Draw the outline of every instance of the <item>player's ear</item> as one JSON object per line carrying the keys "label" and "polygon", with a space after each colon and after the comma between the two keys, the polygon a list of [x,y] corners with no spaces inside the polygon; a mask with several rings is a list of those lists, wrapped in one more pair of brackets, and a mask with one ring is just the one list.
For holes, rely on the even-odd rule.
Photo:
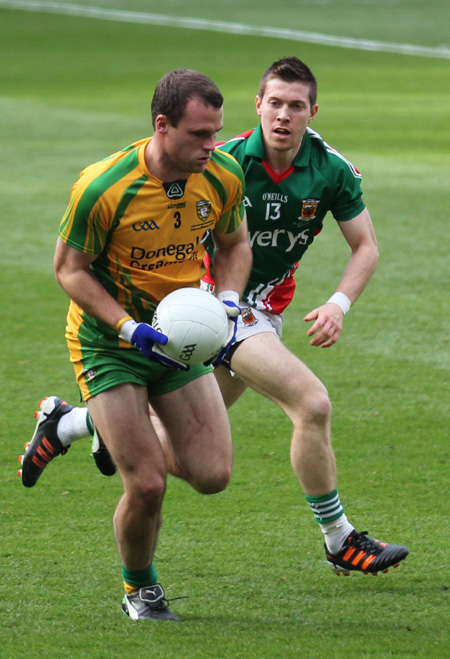
{"label": "player's ear", "polygon": [[319,107],[318,104],[316,104],[311,107],[310,117],[309,115],[308,123],[311,123],[313,120],[318,111]]}
{"label": "player's ear", "polygon": [[258,95],[256,95],[255,101],[257,114],[261,116],[261,110],[262,98]]}
{"label": "player's ear", "polygon": [[164,134],[167,132],[167,127],[168,121],[166,115],[160,114],[156,116],[155,123],[155,132],[158,132]]}

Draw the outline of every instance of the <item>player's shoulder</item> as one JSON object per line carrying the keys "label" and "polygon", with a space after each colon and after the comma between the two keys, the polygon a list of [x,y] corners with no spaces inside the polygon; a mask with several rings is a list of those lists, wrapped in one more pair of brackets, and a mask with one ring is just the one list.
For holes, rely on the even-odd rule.
{"label": "player's shoulder", "polygon": [[220,151],[225,152],[234,156],[238,161],[242,158],[245,153],[246,144],[248,140],[254,132],[255,129],[250,129],[239,135],[228,140],[229,141],[219,142],[216,146]]}
{"label": "player's shoulder", "polygon": [[104,187],[108,188],[115,182],[122,178],[130,171],[136,168],[139,164],[139,157],[138,153],[139,149],[147,140],[144,139],[134,143],[100,160],[89,165],[82,170],[76,185],[81,189],[89,188],[98,190]]}
{"label": "player's shoulder", "polygon": [[207,168],[212,171],[218,168],[220,169],[222,174],[234,176],[242,179],[243,175],[242,168],[236,159],[233,154],[229,153],[218,148],[216,148],[212,153],[210,162]]}
{"label": "player's shoulder", "polygon": [[346,172],[350,171],[355,178],[361,178],[361,174],[355,166],[344,155],[334,148],[316,131],[307,126],[307,133],[310,139],[312,154],[312,161],[316,163],[322,170],[326,166],[331,170],[337,172],[341,171]]}

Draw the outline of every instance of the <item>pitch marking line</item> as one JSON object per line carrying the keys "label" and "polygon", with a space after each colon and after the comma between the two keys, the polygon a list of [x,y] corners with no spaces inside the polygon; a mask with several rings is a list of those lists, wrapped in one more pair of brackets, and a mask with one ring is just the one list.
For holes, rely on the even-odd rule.
{"label": "pitch marking line", "polygon": [[47,13],[53,13],[115,21],[157,25],[213,31],[225,33],[279,38],[308,43],[341,47],[352,49],[446,59],[450,59],[450,48],[444,47],[433,48],[414,45],[348,38],[303,31],[278,28],[261,27],[211,20],[176,17],[166,15],[74,5],[70,4],[64,5],[54,2],[27,2],[19,0],[0,0],[0,7]]}

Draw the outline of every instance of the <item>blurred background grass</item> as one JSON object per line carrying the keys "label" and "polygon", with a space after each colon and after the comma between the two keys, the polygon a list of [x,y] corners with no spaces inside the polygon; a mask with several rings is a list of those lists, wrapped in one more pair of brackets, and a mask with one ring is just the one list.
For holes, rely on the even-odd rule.
{"label": "blurred background grass", "polygon": [[[10,10],[0,8],[0,224],[4,238],[0,338],[3,349],[0,428],[1,536],[1,641],[6,656],[92,657],[143,656],[151,652],[166,657],[448,657],[448,630],[442,623],[448,609],[448,525],[443,521],[448,503],[449,367],[449,273],[447,226],[450,91],[448,60],[325,47],[288,41]],[[340,342],[331,350],[313,350],[308,344],[302,316],[332,293],[349,254],[332,217],[299,268],[297,297],[286,315],[284,340],[322,379],[330,391],[342,498],[350,519],[376,536],[409,545],[412,554],[399,570],[382,578],[335,579],[325,565],[320,537],[289,464],[289,423],[278,409],[251,391],[230,411],[235,443],[235,471],[230,489],[215,498],[199,497],[180,481],[169,481],[157,564],[169,596],[190,595],[172,606],[187,623],[171,629],[130,624],[120,613],[121,582],[110,520],[120,491],[120,480],[100,477],[89,457],[87,441],[79,443],[47,470],[35,490],[25,490],[15,474],[17,455],[33,431],[33,414],[38,399],[55,392],[76,404],[78,397],[63,338],[67,300],[54,281],[51,264],[59,222],[78,172],[86,165],[151,132],[150,101],[155,83],[166,71],[181,65],[200,69],[215,79],[226,97],[224,139],[257,124],[253,103],[261,73],[272,61],[296,53],[312,67],[319,80],[319,113],[313,127],[362,171],[365,197],[377,230],[382,260],[372,282],[347,319]],[[351,37],[448,47],[446,2],[340,2],[225,3],[128,2],[125,9],[311,30]],[[120,7],[122,3],[104,0],[98,7]]]}

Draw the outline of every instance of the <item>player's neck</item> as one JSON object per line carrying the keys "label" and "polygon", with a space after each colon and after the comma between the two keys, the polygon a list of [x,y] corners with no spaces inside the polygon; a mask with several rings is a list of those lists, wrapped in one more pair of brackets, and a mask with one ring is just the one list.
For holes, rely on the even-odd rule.
{"label": "player's neck", "polygon": [[284,172],[291,167],[299,150],[300,146],[294,150],[292,149],[286,151],[282,151],[268,148],[266,146],[266,155],[265,159],[273,170],[278,174],[280,174]]}
{"label": "player's neck", "polygon": [[173,167],[173,162],[166,158],[163,151],[157,147],[157,145],[154,136],[148,143],[145,149],[145,161],[147,168],[150,173],[161,181],[168,182],[188,178],[189,173]]}

